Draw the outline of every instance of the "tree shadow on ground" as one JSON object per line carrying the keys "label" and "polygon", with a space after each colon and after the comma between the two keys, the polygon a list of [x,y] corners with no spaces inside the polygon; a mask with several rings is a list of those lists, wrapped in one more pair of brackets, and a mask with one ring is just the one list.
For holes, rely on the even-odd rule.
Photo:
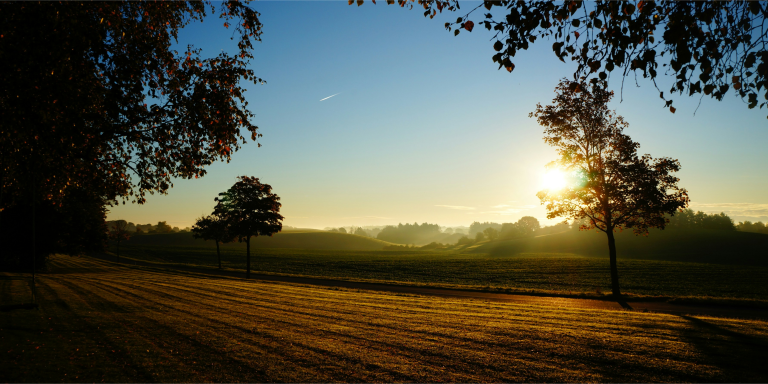
{"label": "tree shadow on ground", "polygon": [[717,324],[717,319],[703,319],[685,315],[680,317],[687,321],[687,326],[681,330],[681,339],[696,350],[690,352],[699,353],[701,360],[698,362],[718,368],[720,372],[715,376],[717,381],[736,382],[768,382],[768,372],[765,368],[765,364],[768,359],[768,338],[763,334],[748,334],[732,330]]}

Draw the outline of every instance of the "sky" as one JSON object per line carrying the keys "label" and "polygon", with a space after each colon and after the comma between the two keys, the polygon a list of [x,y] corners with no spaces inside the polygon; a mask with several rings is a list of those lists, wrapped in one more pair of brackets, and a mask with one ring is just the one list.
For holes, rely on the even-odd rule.
{"label": "sky", "polygon": [[[268,83],[248,86],[246,96],[262,135],[260,149],[252,141],[233,155],[231,163],[214,163],[202,179],[177,179],[167,195],[151,195],[143,205],[129,203],[110,208],[108,220],[122,219],[139,224],[163,222],[183,228],[212,211],[215,197],[235,183],[237,175],[257,176],[281,197],[284,226],[315,228],[425,222],[448,226],[467,226],[475,221],[514,222],[523,216],[533,216],[549,226],[563,219],[549,220],[535,193],[542,189],[544,166],[556,158],[555,151],[543,143],[543,130],[529,114],[538,104],[551,104],[558,81],[573,74],[574,64],[560,62],[551,51],[551,42],[539,41],[516,55],[512,74],[492,63],[492,34],[479,26],[455,36],[443,26],[479,3],[462,1],[462,13],[445,12],[429,20],[417,6],[410,10],[381,2],[349,7],[346,1],[280,2],[252,2],[264,26],[261,43],[256,43],[251,68]],[[641,145],[639,153],[680,160],[679,185],[688,190],[692,209],[712,213],[726,212],[735,220],[768,221],[768,133],[765,109],[751,109],[730,91],[723,101],[675,95],[676,114],[669,113],[653,84],[641,78],[621,78],[615,75],[609,83],[618,96],[608,105],[631,124],[625,133]],[[214,56],[223,50],[233,52],[232,31],[225,29],[219,19],[212,18],[189,26],[180,34],[178,46],[203,48],[203,56]],[[662,78],[659,87],[668,91],[671,78]]]}

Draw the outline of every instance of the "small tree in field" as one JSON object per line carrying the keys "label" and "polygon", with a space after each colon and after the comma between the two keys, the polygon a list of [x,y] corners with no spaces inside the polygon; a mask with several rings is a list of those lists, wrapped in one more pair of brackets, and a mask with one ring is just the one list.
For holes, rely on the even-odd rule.
{"label": "small tree in field", "polygon": [[218,261],[218,268],[222,269],[219,244],[231,242],[234,240],[234,235],[229,232],[227,219],[219,215],[210,215],[197,219],[191,230],[194,238],[201,238],[205,240],[211,240],[215,241]]}
{"label": "small tree in field", "polygon": [[621,294],[618,277],[614,231],[632,227],[635,234],[648,234],[648,229],[654,227],[663,229],[669,220],[664,217],[686,207],[689,201],[687,191],[677,186],[678,179],[670,174],[680,169],[679,161],[668,158],[653,159],[650,155],[637,156],[638,145],[622,132],[628,125],[622,118],[606,107],[614,93],[605,89],[605,82],[579,83],[562,80],[556,88],[557,95],[550,106],[543,107],[539,104],[530,116],[538,119],[539,124],[545,127],[545,142],[556,148],[559,158],[549,164],[547,168],[558,168],[573,177],[573,182],[559,190],[543,190],[536,194],[546,207],[548,218],[564,217],[578,220],[587,219],[580,229],[597,229],[607,234],[610,259],[612,293],[617,296]]}
{"label": "small tree in field", "polygon": [[219,202],[213,214],[227,218],[230,233],[241,242],[246,241],[247,259],[247,265],[246,278],[250,278],[250,238],[258,236],[271,236],[281,230],[284,217],[278,213],[281,206],[280,199],[277,195],[271,192],[272,186],[260,183],[258,177],[240,176],[238,181],[226,192],[222,193],[215,199]]}
{"label": "small tree in field", "polygon": [[120,255],[119,251],[121,240],[127,240],[131,237],[128,231],[127,232],[128,225],[127,221],[123,220],[118,220],[114,222],[114,225],[110,231],[109,236],[112,239],[116,241],[117,248],[116,253],[118,263],[120,260]]}

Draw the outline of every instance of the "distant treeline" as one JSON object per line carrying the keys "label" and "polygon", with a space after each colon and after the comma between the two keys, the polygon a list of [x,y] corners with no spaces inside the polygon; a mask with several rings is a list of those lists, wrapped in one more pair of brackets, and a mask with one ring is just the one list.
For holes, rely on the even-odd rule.
{"label": "distant treeline", "polygon": [[668,228],[673,229],[699,229],[722,230],[736,230],[746,232],[750,232],[768,234],[768,226],[760,221],[754,223],[750,221],[746,221],[735,224],[733,220],[724,213],[716,214],[707,214],[701,211],[695,212],[690,209],[686,209],[670,217]]}
{"label": "distant treeline", "polygon": [[[190,232],[192,228],[188,227],[179,230],[179,227],[172,227],[166,223],[168,221],[158,221],[157,225],[147,224],[135,224],[131,222],[127,222],[125,229],[128,233],[135,234],[148,234],[163,233],[186,232]],[[107,226],[110,231],[114,230],[118,222],[123,220],[113,220],[111,221],[107,221]]]}
{"label": "distant treeline", "polygon": [[[396,226],[374,227],[355,227],[325,228],[332,232],[347,233],[375,238],[396,244],[415,245],[422,245],[414,248],[427,249],[437,249],[455,246],[467,246],[488,240],[502,240],[533,236],[538,236],[552,234],[570,230],[579,230],[582,223],[576,220],[570,223],[566,221],[550,226],[542,227],[537,219],[531,216],[526,216],[513,223],[479,222],[474,222],[470,225],[467,235],[460,229],[446,228],[442,230],[438,224],[422,223],[400,224]],[[686,209],[669,217],[668,230],[735,230],[768,234],[768,227],[761,222],[754,223],[747,221],[736,224],[726,213],[708,214],[700,211],[696,212],[690,209]]]}

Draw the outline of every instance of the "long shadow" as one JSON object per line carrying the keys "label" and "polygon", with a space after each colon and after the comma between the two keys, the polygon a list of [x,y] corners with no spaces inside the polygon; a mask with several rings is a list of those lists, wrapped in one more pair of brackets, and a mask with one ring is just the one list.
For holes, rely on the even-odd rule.
{"label": "long shadow", "polygon": [[752,336],[724,328],[712,322],[683,314],[681,318],[686,320],[689,326],[684,328],[681,334],[683,340],[701,354],[702,362],[720,369],[721,373],[718,381],[737,382],[768,382],[768,370],[764,367],[768,359],[768,338],[761,336]]}

